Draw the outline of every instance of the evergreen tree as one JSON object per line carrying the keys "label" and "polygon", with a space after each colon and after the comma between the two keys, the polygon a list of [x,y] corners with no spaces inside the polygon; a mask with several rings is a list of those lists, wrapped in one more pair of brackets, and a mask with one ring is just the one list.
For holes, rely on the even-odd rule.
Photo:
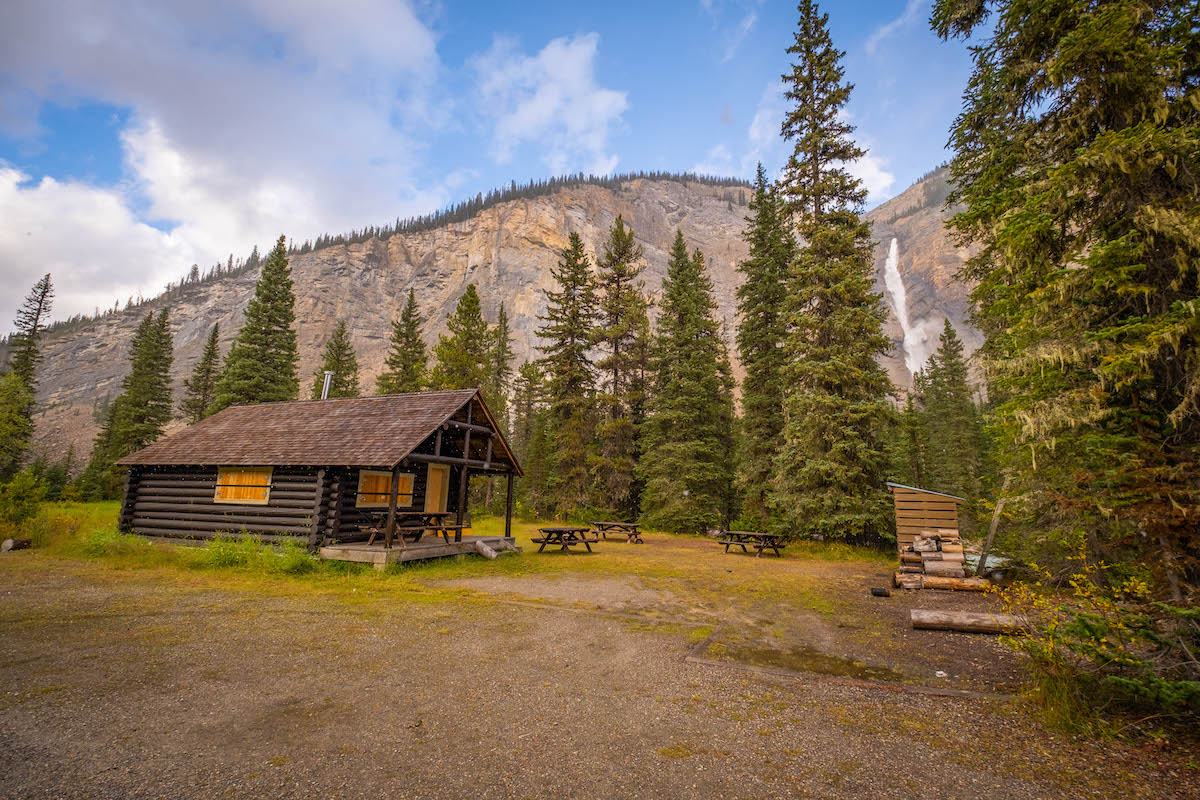
{"label": "evergreen tree", "polygon": [[420,334],[420,319],[414,290],[410,288],[407,302],[398,321],[392,321],[393,331],[390,350],[385,362],[386,369],[377,379],[376,394],[382,395],[419,392],[425,388],[427,377],[427,354],[425,344]]}
{"label": "evergreen tree", "polygon": [[190,377],[184,381],[185,396],[181,404],[180,410],[189,424],[193,424],[207,417],[214,398],[220,368],[219,337],[219,324],[213,325],[200,358],[196,364]]}
{"label": "evergreen tree", "polygon": [[491,344],[488,354],[488,362],[487,380],[484,385],[484,391],[489,407],[503,430],[507,431],[509,427],[508,395],[512,377],[512,363],[514,356],[511,343],[512,339],[505,305],[501,303],[499,308],[497,324],[491,331]]}
{"label": "evergreen tree", "polygon": [[774,475],[774,463],[782,442],[783,417],[787,284],[788,269],[795,252],[795,241],[789,230],[775,190],[769,183],[759,163],[744,236],[749,246],[748,258],[737,267],[746,279],[738,291],[740,319],[737,335],[737,343],[745,374],[742,386],[742,405],[743,411],[740,483],[746,497],[746,513],[763,525],[767,516],[767,493]]}
{"label": "evergreen tree", "polygon": [[538,500],[545,496],[545,474],[544,463],[533,463],[534,435],[544,434],[544,426],[539,422],[544,413],[544,391],[542,371],[538,361],[525,361],[518,370],[513,391],[511,431],[508,439],[518,461],[523,465],[526,477],[518,484],[517,499],[521,505],[530,509],[536,508]]}
{"label": "evergreen tree", "polygon": [[[232,405],[291,400],[297,399],[299,385],[296,371],[297,353],[296,333],[293,329],[294,317],[294,292],[286,252],[286,237],[281,236],[265,261],[251,301],[245,313],[245,320],[227,356],[217,387],[213,410],[217,411]],[[257,247],[251,257],[257,260]]]}
{"label": "evergreen tree", "polygon": [[92,451],[79,480],[80,493],[84,499],[94,501],[118,498],[121,488],[120,471],[114,466],[114,462],[121,457],[117,443],[119,420],[121,414],[120,397],[113,401],[105,403],[99,410],[97,415],[100,426],[93,443]]}
{"label": "evergreen tree", "polygon": [[[51,277],[48,272],[31,289],[18,311],[14,324],[15,333],[10,337],[9,350],[11,354],[9,367],[27,387],[31,396],[36,392],[36,369],[41,360],[39,345],[41,336],[47,325],[54,295]],[[32,398],[28,412],[32,414]]]}
{"label": "evergreen tree", "polygon": [[898,414],[893,427],[894,439],[892,450],[893,460],[891,472],[893,479],[899,483],[920,488],[927,488],[926,473],[927,448],[926,433],[927,420],[916,398],[916,391],[906,392],[905,408]]}
{"label": "evergreen tree", "polygon": [[578,234],[572,233],[557,265],[550,273],[558,286],[557,291],[546,291],[547,310],[538,333],[544,343],[540,349],[544,353],[543,366],[546,375],[547,423],[551,450],[547,488],[555,514],[566,516],[589,502],[588,450],[591,441],[594,420],[592,414],[595,372],[590,353],[597,313],[597,306],[591,266]]}
{"label": "evergreen tree", "polygon": [[33,402],[32,394],[22,378],[14,371],[0,372],[0,484],[9,481],[19,470],[33,430],[33,423],[28,411]]}
{"label": "evergreen tree", "polygon": [[968,381],[968,367],[964,356],[962,343],[950,322],[946,320],[937,351],[931,356],[926,370],[925,407],[928,424],[926,433],[928,468],[926,472],[926,488],[963,497],[973,502],[979,495],[980,457],[980,421]]}
{"label": "evergreen tree", "polygon": [[633,230],[627,227],[619,215],[612,227],[602,256],[597,263],[596,281],[599,317],[594,340],[602,355],[595,365],[601,380],[602,393],[599,397],[603,415],[597,427],[597,448],[592,463],[598,497],[604,505],[631,519],[637,517],[638,509],[632,497],[638,431],[634,419],[637,358],[637,339],[646,316],[646,302],[638,278],[643,269],[643,249],[636,243]]}
{"label": "evergreen tree", "polygon": [[356,397],[360,395],[358,379],[358,363],[345,320],[341,320],[337,324],[323,351],[321,367],[314,372],[311,393],[311,399],[320,399],[324,385],[325,372],[333,372],[328,397]]}
{"label": "evergreen tree", "polygon": [[852,86],[843,83],[842,52],[833,47],[827,29],[828,18],[809,0],[803,0],[793,46],[787,51],[797,57],[791,72],[783,76],[792,105],[781,132],[796,143],[783,177],[783,190],[806,247],[797,253],[789,278],[783,443],[777,459],[770,502],[782,528],[808,536],[877,543],[894,538],[885,483],[888,461],[885,437],[891,409],[886,400],[892,384],[875,359],[890,347],[881,329],[885,313],[873,288],[873,261],[868,227],[857,214],[866,196],[860,181],[850,176],[845,166],[865,154],[850,138],[853,129],[840,114]]}
{"label": "evergreen tree", "polygon": [[976,321],[987,337],[982,355],[995,405],[996,454],[1012,490],[1008,507],[1038,535],[1012,537],[1010,550],[1045,565],[1065,565],[1083,549],[1088,560],[1141,559],[1177,600],[1200,573],[1200,458],[1200,289],[1196,277],[1200,256],[1200,119],[1198,113],[1200,33],[1193,0],[1129,0],[1016,3],[1009,0],[938,0],[931,20],[941,38],[983,36],[971,46],[975,64],[962,113],[951,130],[953,194],[948,202],[964,206],[950,221],[961,242],[980,245],[962,275],[975,284]]}
{"label": "evergreen tree", "polygon": [[450,335],[441,335],[433,351],[437,362],[431,374],[431,384],[434,389],[460,389],[484,387],[487,383],[489,363],[490,338],[487,325],[482,316],[480,300],[473,284],[468,284],[456,307],[455,312],[446,320]]}
{"label": "evergreen tree", "polygon": [[690,257],[681,230],[677,232],[669,257],[654,349],[655,390],[645,426],[645,454],[638,466],[645,482],[643,498],[643,519],[647,525],[672,532],[695,533],[727,522],[732,450],[730,423],[732,418],[732,385],[725,346],[716,320],[712,284],[699,250]]}

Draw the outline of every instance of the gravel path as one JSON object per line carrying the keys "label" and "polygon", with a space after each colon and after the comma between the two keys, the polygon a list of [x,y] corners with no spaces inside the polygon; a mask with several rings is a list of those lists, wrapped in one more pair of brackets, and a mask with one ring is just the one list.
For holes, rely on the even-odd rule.
{"label": "gravel path", "polygon": [[0,798],[450,797],[461,798],[878,797],[915,794],[937,797],[1195,797],[1196,773],[1122,746],[1076,741],[1050,734],[1010,703],[919,696],[686,663],[687,643],[679,631],[582,611],[497,604],[386,603],[326,596],[274,596],[213,587],[216,581],[165,575],[122,575],[90,565],[59,565],[49,560],[43,567],[0,572]]}

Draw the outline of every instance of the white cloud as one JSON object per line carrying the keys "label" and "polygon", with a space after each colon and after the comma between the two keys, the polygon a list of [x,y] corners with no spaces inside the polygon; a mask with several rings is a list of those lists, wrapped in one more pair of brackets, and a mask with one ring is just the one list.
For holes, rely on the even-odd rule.
{"label": "white cloud", "polygon": [[735,168],[732,156],[725,144],[717,144],[707,152],[702,160],[691,167],[690,171],[698,175],[727,176],[739,174]]}
{"label": "white cloud", "polygon": [[471,62],[477,77],[477,103],[492,136],[490,154],[497,163],[508,163],[517,148],[530,143],[542,149],[542,160],[554,174],[580,170],[604,175],[613,171],[619,159],[610,151],[609,136],[628,107],[627,93],[597,86],[595,75],[595,60],[599,39],[596,33],[554,39],[533,57],[520,52],[514,39],[497,37],[491,49]]}
{"label": "white cloud", "polygon": [[731,60],[737,51],[743,41],[753,27],[757,20],[757,13],[752,11],[745,15],[741,20],[729,33],[725,51],[720,63],[725,63]]}
{"label": "white cloud", "polygon": [[882,25],[873,31],[865,43],[865,49],[868,54],[873,55],[882,41],[897,31],[913,24],[918,18],[918,13],[926,4],[926,0],[908,0],[904,10],[900,16]]}
{"label": "white cloud", "polygon": [[868,193],[869,202],[873,205],[889,198],[892,194],[891,189],[895,181],[895,177],[886,167],[886,160],[868,153],[860,159],[847,165],[847,170],[852,176],[861,180]]}

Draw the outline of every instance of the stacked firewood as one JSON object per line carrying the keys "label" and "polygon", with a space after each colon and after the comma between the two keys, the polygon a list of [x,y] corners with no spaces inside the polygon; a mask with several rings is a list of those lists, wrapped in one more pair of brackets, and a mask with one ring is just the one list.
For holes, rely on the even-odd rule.
{"label": "stacked firewood", "polygon": [[902,549],[900,556],[900,572],[908,574],[921,574],[939,577],[954,578],[965,578],[963,547],[956,528],[925,529],[913,538],[913,542]]}

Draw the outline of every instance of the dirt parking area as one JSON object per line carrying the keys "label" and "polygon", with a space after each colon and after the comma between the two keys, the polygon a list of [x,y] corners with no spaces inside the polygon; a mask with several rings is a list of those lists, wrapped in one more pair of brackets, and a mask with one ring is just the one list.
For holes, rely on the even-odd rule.
{"label": "dirt parking area", "polygon": [[[1019,688],[1019,662],[994,639],[907,631],[907,609],[929,597],[870,598],[867,588],[888,573],[884,563],[724,557],[703,541],[660,538],[641,547],[612,543],[593,556],[518,556],[435,565],[398,574],[350,573],[339,579],[284,578],[168,568],[138,569],[30,552],[0,561],[0,796],[16,798],[405,797],[491,798],[838,797],[1179,797],[1194,796],[1200,772],[1188,771],[1186,755],[1161,756],[1124,745],[1078,740],[1048,732],[1021,703],[1000,696]],[[985,598],[943,595],[938,607],[986,604]],[[925,694],[924,686],[978,693],[959,697]]]}

